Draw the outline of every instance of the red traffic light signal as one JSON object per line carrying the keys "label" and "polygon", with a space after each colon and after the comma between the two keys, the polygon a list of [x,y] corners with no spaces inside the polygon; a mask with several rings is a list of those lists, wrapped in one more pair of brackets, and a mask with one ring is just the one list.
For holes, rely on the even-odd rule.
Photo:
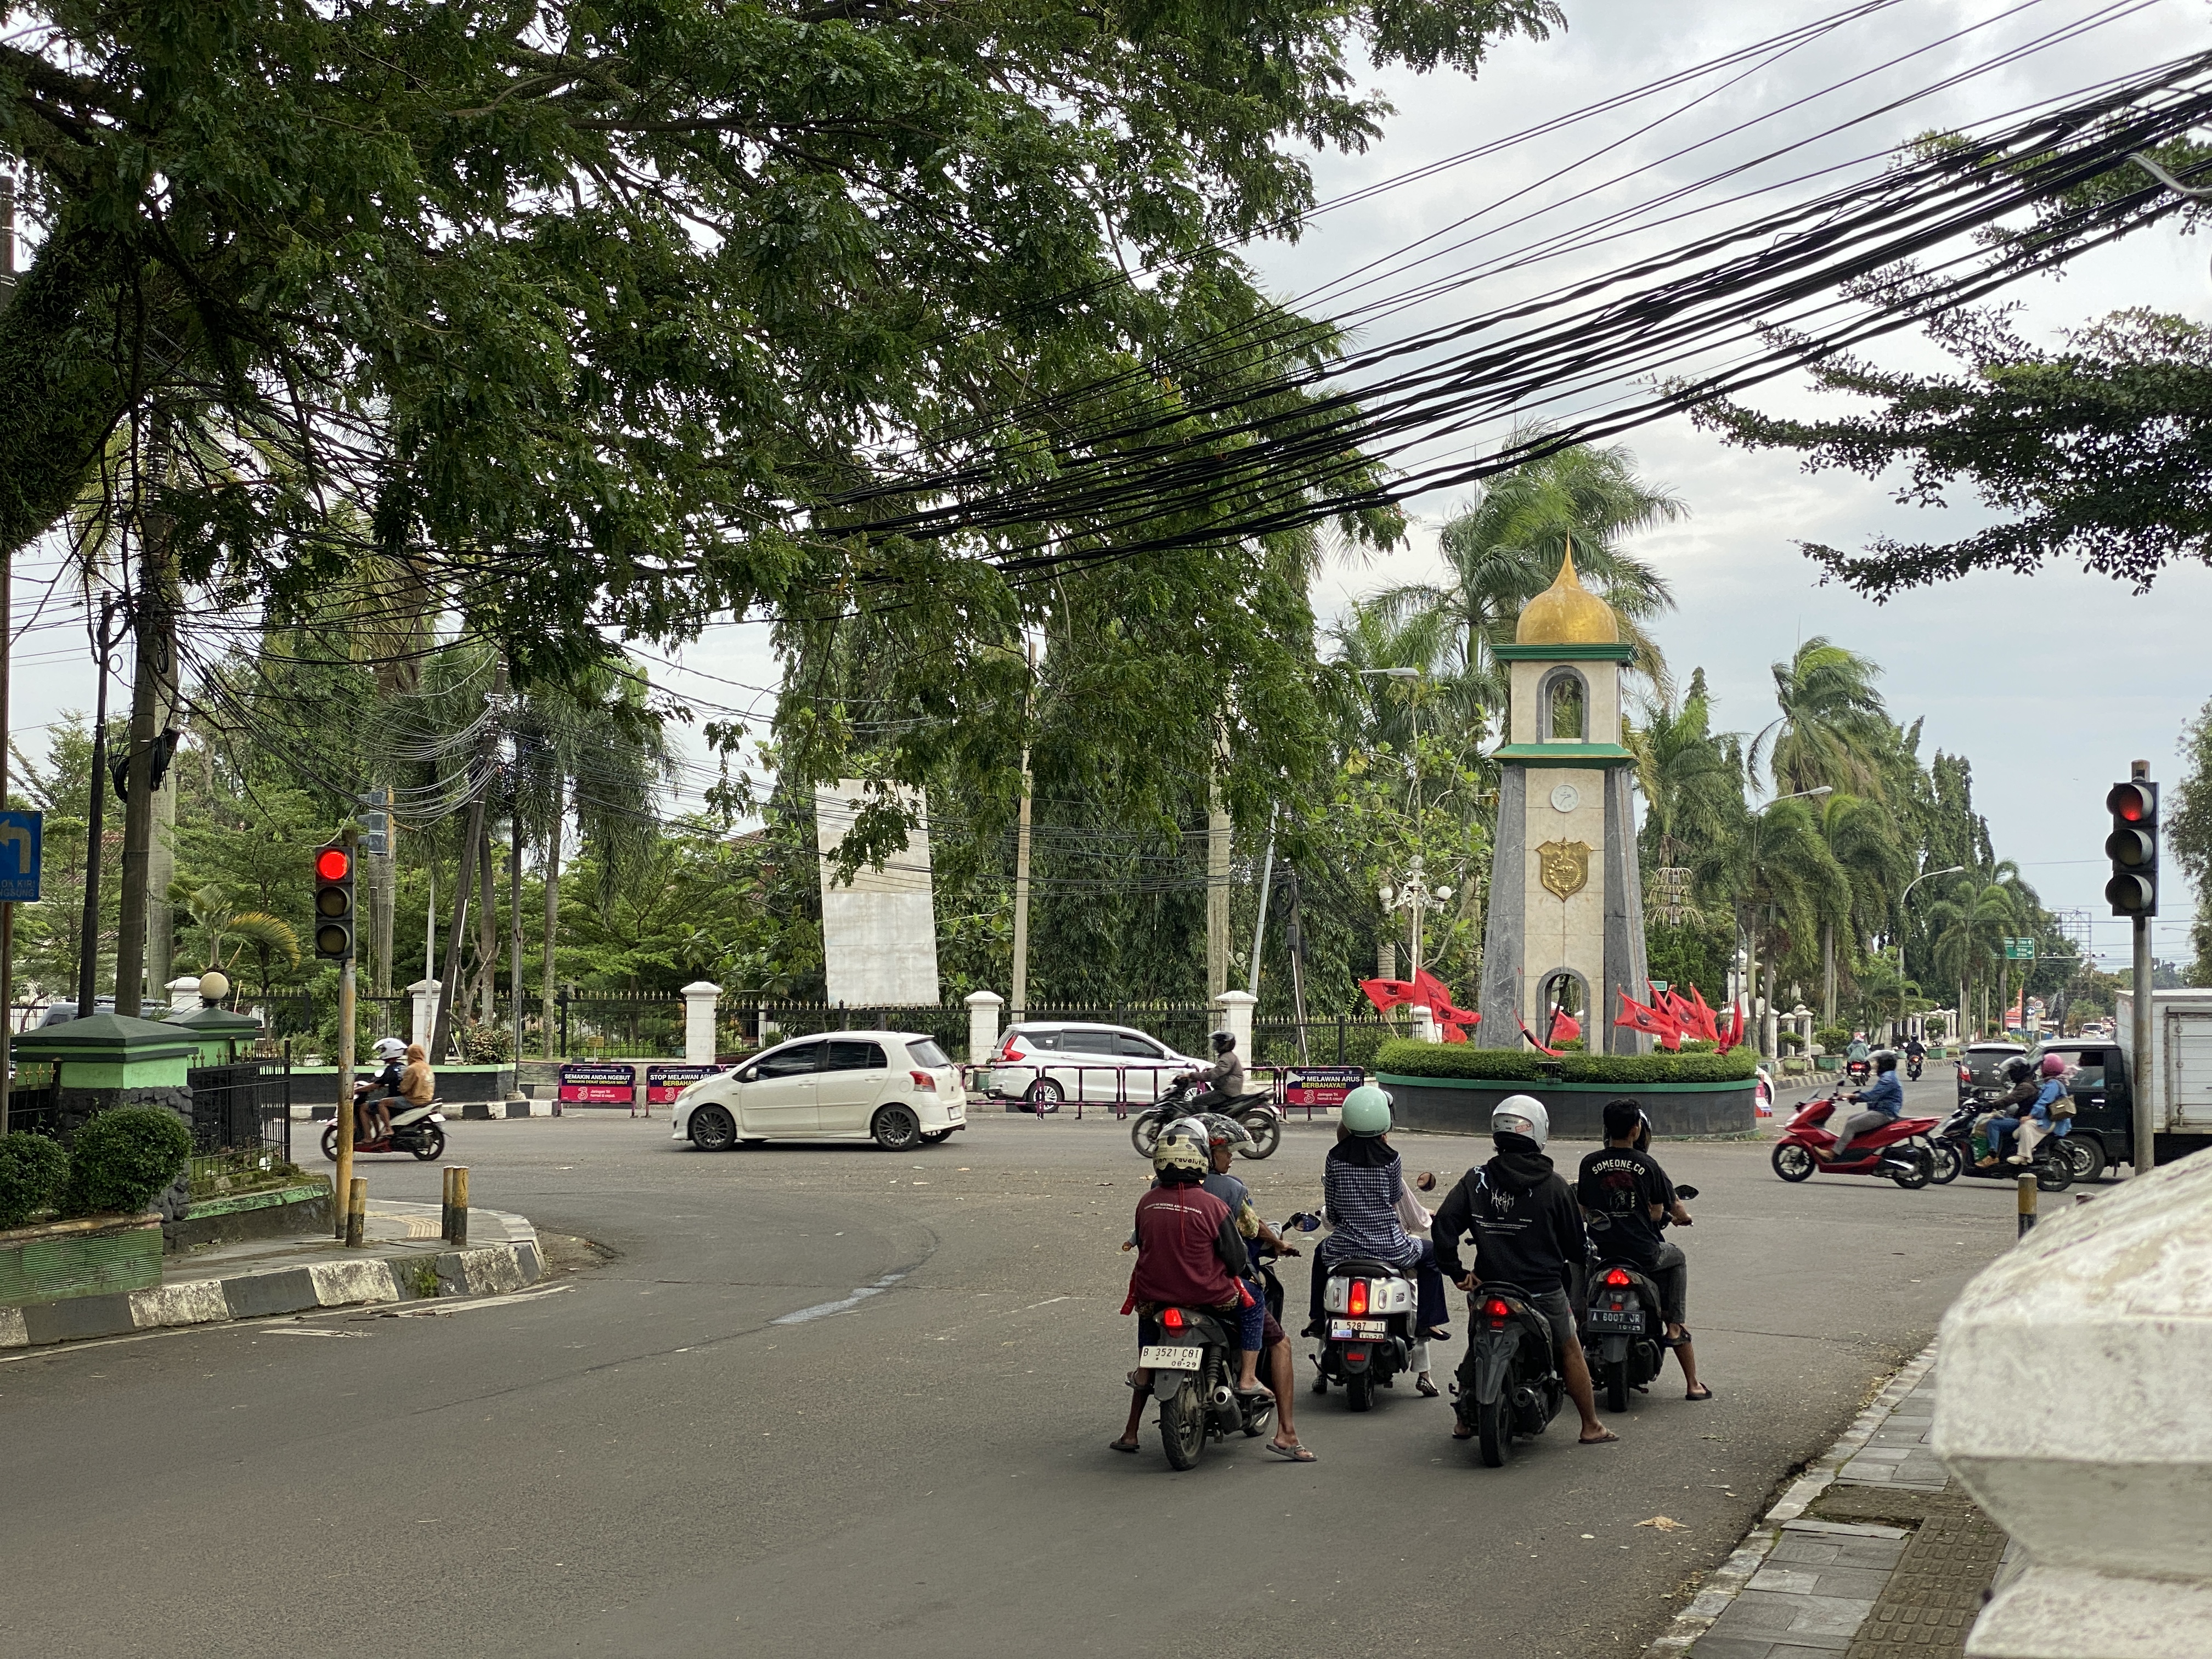
{"label": "red traffic light signal", "polygon": [[2111,875],[2105,894],[2115,915],[2136,920],[2157,915],[2157,869],[2159,849],[2157,826],[2158,785],[2147,780],[2140,779],[2112,786],[2106,801],[2113,824],[2104,846],[2111,863]]}
{"label": "red traffic light signal", "polygon": [[313,936],[318,959],[345,962],[355,955],[355,860],[349,849],[340,843],[319,848],[314,857],[316,924]]}
{"label": "red traffic light signal", "polygon": [[2108,811],[2123,824],[2148,823],[2154,821],[2156,811],[2156,785],[2143,782],[2127,782],[2115,785],[2108,793],[2106,803]]}
{"label": "red traffic light signal", "polygon": [[346,880],[352,872],[352,858],[342,847],[324,848],[319,854],[316,861],[316,875],[319,881],[333,883]]}

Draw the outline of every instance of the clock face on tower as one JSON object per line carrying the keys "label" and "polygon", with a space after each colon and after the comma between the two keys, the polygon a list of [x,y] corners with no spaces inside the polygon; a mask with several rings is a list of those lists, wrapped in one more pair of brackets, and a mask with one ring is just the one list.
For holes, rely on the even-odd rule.
{"label": "clock face on tower", "polygon": [[1554,810],[1563,814],[1572,812],[1579,804],[1579,793],[1572,784],[1561,783],[1553,789],[1549,797],[1550,803]]}

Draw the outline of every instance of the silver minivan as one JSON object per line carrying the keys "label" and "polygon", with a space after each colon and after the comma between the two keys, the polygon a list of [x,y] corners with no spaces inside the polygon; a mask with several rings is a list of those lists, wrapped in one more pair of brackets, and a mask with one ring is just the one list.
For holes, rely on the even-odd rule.
{"label": "silver minivan", "polygon": [[1068,1097],[1088,1103],[1131,1102],[1148,1105],[1161,1097],[1179,1074],[1210,1063],[1183,1054],[1139,1030],[1115,1025],[1077,1022],[1023,1022],[1007,1029],[994,1055],[987,1092],[995,1098],[1024,1100],[1032,1111],[1051,1111]]}

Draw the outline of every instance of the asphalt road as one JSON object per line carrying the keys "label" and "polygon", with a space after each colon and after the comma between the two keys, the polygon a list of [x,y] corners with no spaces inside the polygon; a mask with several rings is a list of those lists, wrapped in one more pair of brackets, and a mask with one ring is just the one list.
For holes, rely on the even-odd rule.
{"label": "asphalt road", "polygon": [[[1148,1421],[1140,1457],[1114,1455],[1133,1341],[1119,1243],[1147,1174],[1113,1121],[981,1117],[946,1146],[900,1157],[868,1147],[781,1147],[708,1157],[671,1146],[665,1121],[583,1116],[454,1126],[451,1158],[471,1164],[477,1201],[604,1244],[612,1259],[523,1298],[399,1317],[357,1311],[78,1346],[0,1364],[0,1565],[9,1650],[54,1659],[179,1650],[237,1656],[384,1654],[655,1656],[799,1651],[909,1656],[1192,1651],[1322,1658],[1395,1650],[1576,1656],[1637,1652],[1794,1468],[1824,1449],[1884,1373],[1923,1345],[1962,1282],[2014,1237],[2010,1184],[1966,1182],[1913,1194],[1860,1178],[1781,1183],[1761,1143],[1661,1146],[1670,1174],[1697,1187],[1690,1318],[1715,1401],[1686,1403],[1674,1371],[1616,1425],[1624,1444],[1577,1448],[1571,1412],[1499,1472],[1449,1442],[1449,1406],[1395,1389],[1366,1417],[1299,1394],[1297,1424],[1319,1464],[1285,1466],[1249,1441],[1212,1446],[1195,1472],[1171,1473]],[[1328,1131],[1293,1126],[1273,1160],[1242,1167],[1271,1218],[1314,1202]],[[1406,1135],[1407,1164],[1449,1182],[1487,1143]],[[369,1159],[373,1194],[435,1200],[434,1167]],[[1932,1111],[1953,1094],[1940,1079],[1911,1091]]]}

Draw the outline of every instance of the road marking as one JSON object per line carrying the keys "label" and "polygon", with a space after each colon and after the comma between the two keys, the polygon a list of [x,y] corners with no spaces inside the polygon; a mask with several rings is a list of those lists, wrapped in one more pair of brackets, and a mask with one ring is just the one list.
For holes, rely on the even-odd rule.
{"label": "road marking", "polygon": [[847,1297],[836,1301],[813,1305],[775,1317],[770,1322],[775,1325],[788,1325],[806,1322],[849,1310],[866,1299],[880,1294],[907,1276],[905,1270],[888,1273],[871,1286],[857,1288]]}
{"label": "road marking", "polygon": [[444,1316],[493,1307],[512,1305],[568,1291],[574,1288],[568,1285],[558,1285],[490,1297],[455,1299],[448,1303],[429,1300],[378,1312],[371,1317]]}

